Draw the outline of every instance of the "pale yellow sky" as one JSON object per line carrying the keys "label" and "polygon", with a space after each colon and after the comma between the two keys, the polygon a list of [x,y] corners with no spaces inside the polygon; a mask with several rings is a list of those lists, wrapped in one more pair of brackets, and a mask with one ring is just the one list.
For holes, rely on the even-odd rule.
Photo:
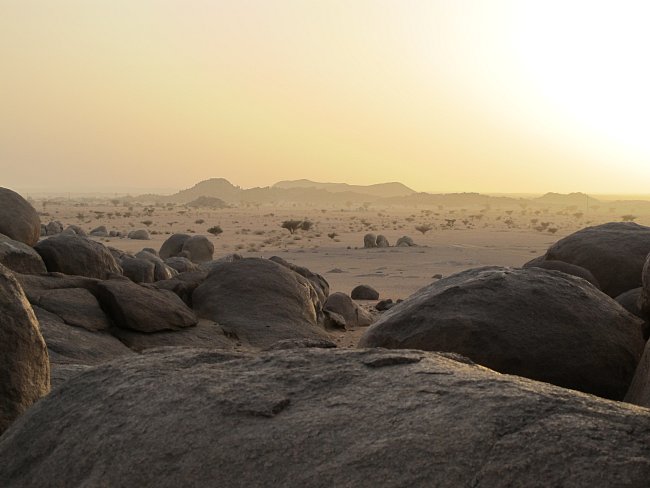
{"label": "pale yellow sky", "polygon": [[650,67],[647,60],[650,43],[650,3],[639,1],[600,1],[404,0],[286,1],[131,0],[0,0],[0,186],[83,190],[142,187],[183,188],[208,177],[224,177],[241,186],[265,186],[282,179],[306,179],[364,184],[398,180],[420,191],[648,193],[650,178]]}

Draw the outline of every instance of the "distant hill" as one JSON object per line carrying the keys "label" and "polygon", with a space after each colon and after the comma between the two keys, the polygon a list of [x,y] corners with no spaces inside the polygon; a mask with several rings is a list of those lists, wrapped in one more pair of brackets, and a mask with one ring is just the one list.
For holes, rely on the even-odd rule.
{"label": "distant hill", "polygon": [[601,201],[583,193],[572,193],[568,194],[548,193],[540,197],[526,198],[515,196],[493,196],[477,193],[438,193],[416,192],[401,183],[394,182],[363,186],[340,183],[320,183],[304,179],[291,181],[281,181],[270,187],[260,187],[244,189],[222,178],[212,178],[198,183],[190,188],[178,192],[172,195],[158,195],[150,194],[124,198],[125,201],[131,201],[201,205],[220,207],[227,204],[285,204],[351,206],[359,206],[367,203],[375,205],[426,206],[447,206],[451,207],[482,206],[558,206],[582,208],[586,206],[617,206],[622,209],[650,208],[650,201]]}
{"label": "distant hill", "polygon": [[307,180],[299,180],[295,182],[281,182],[271,187],[260,187],[245,189],[234,185],[224,178],[212,178],[198,183],[192,187],[169,196],[145,195],[136,198],[144,200],[164,203],[168,202],[187,204],[201,198],[217,198],[229,203],[287,203],[292,202],[306,204],[338,204],[343,205],[349,203],[374,202],[383,198],[410,195],[416,193],[401,183],[390,183],[365,186],[333,183],[318,183]]}
{"label": "distant hill", "polygon": [[532,200],[536,203],[547,205],[581,206],[592,205],[600,205],[602,202],[584,193],[578,192],[563,194],[549,192],[544,195]]}
{"label": "distant hill", "polygon": [[508,197],[491,196],[477,193],[458,193],[434,194],[424,192],[402,197],[396,197],[383,200],[383,203],[403,205],[407,206],[424,205],[460,206],[483,205],[481,206],[494,205],[514,205],[520,202],[524,202],[527,200]]}
{"label": "distant hill", "polygon": [[281,181],[272,186],[272,188],[279,189],[312,188],[324,190],[333,193],[343,193],[347,192],[359,194],[364,194],[384,198],[406,196],[417,193],[403,184],[398,182],[393,182],[369,185],[352,185],[344,183],[330,183],[316,182],[305,179],[299,179],[301,180]]}
{"label": "distant hill", "polygon": [[202,181],[190,188],[169,196],[162,197],[159,201],[185,204],[194,201],[202,197],[215,197],[225,201],[231,202],[238,201],[238,196],[244,190],[232,184],[227,180],[223,178],[214,178]]}

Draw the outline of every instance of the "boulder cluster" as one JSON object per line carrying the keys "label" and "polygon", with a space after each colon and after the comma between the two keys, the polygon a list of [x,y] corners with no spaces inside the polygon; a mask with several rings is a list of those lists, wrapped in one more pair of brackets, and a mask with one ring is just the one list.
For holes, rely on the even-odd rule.
{"label": "boulder cluster", "polygon": [[[391,246],[387,238],[383,235],[376,235],[372,233],[367,233],[369,234],[364,235],[364,248],[387,248]],[[417,246],[411,237],[407,236],[402,236],[396,241],[395,246],[398,247],[415,247]]]}
{"label": "boulder cluster", "polygon": [[[647,486],[650,475],[650,412],[650,364],[650,352],[646,347],[650,309],[650,228],[628,223],[612,223],[581,230],[553,244],[544,255],[519,268],[489,267],[470,269],[435,281],[403,301],[394,302],[364,283],[349,293],[332,292],[323,275],[280,258],[244,258],[235,254],[216,258],[209,238],[175,233],[160,246],[130,254],[93,240],[107,229],[95,229],[87,237],[82,229],[42,224],[34,208],[16,192],[0,188],[0,460],[0,486],[444,486]],[[365,327],[357,349],[338,349],[334,339],[341,329]],[[365,247],[388,247],[387,239],[368,234]]]}

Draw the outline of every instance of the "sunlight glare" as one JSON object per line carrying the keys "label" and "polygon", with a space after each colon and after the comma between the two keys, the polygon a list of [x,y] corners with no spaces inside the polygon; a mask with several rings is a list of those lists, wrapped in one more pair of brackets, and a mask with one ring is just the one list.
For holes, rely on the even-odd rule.
{"label": "sunlight glare", "polygon": [[599,135],[624,146],[632,153],[650,154],[650,66],[649,60],[650,31],[647,27],[650,19],[650,3],[643,1],[606,2],[598,1],[552,1],[548,2],[528,2],[523,9],[517,42],[522,64],[541,94],[560,114],[570,118],[569,123],[579,123]]}

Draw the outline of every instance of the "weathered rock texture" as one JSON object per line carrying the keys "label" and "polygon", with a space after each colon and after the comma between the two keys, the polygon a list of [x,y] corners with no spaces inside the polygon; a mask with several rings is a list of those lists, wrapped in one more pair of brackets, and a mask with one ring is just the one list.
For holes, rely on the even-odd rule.
{"label": "weathered rock texture", "polygon": [[4,487],[81,486],[193,487],[214,486],[243,487],[403,487],[408,486],[467,487],[558,486],[586,487],[603,486],[646,487],[650,476],[650,415],[648,411],[521,378],[502,375],[434,353],[407,351],[298,349],[269,352],[254,356],[187,350],[164,351],[118,360],[76,376],[28,411],[0,439],[0,485]]}

